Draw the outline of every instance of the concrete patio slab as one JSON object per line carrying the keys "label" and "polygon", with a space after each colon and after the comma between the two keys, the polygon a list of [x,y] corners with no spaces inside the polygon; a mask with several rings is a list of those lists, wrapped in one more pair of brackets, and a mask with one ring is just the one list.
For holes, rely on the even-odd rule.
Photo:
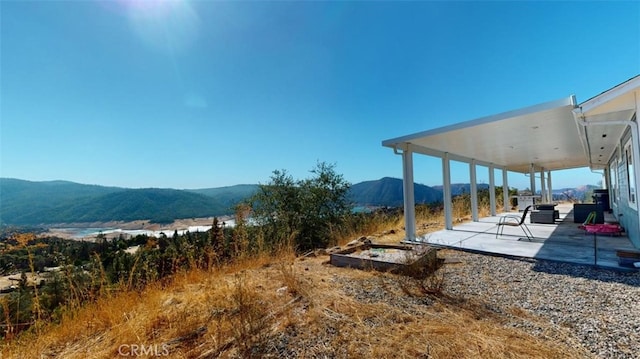
{"label": "concrete patio slab", "polygon": [[[495,216],[482,218],[477,222],[460,223],[451,230],[443,230],[431,233],[417,238],[417,242],[433,244],[432,245],[500,255],[550,260],[629,271],[634,269],[619,266],[616,250],[621,249],[635,249],[627,236],[618,236],[586,234],[584,230],[578,228],[579,223],[573,223],[572,204],[560,204],[556,208],[560,213],[560,217],[555,224],[546,224],[530,223],[529,217],[525,222],[534,237],[530,242],[521,228],[505,226],[503,234],[496,237],[498,220],[502,216]],[[520,216],[521,213],[514,212],[505,214]]]}

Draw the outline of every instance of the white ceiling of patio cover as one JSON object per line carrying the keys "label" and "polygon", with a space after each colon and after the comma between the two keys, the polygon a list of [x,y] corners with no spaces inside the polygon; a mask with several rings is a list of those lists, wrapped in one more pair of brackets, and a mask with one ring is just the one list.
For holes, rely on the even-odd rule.
{"label": "white ceiling of patio cover", "polygon": [[537,169],[554,170],[589,166],[589,161],[580,137],[580,132],[572,111],[576,107],[575,96],[570,97],[496,115],[481,118],[444,127],[383,141],[383,146],[401,149],[409,143],[412,151],[432,155],[441,155],[447,153],[504,167],[508,170],[523,173],[529,172],[530,165],[534,164]]}

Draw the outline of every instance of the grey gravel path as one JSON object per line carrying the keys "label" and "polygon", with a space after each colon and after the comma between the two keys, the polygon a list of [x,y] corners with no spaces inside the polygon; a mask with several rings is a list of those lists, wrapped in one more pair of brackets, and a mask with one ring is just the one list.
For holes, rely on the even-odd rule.
{"label": "grey gravel path", "polygon": [[[625,273],[585,266],[545,261],[519,260],[447,250],[439,255],[460,262],[447,264],[441,269],[446,271],[446,292],[457,296],[482,298],[495,311],[509,315],[515,310],[521,310],[549,320],[554,325],[567,328],[581,344],[590,350],[595,356],[603,358],[640,358],[640,272]],[[536,334],[535,323],[514,320],[511,324]]]}

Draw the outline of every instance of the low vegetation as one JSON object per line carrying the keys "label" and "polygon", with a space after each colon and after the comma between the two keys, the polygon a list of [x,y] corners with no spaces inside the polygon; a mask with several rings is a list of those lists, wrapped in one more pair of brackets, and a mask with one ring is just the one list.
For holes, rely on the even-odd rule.
{"label": "low vegetation", "polygon": [[101,296],[79,308],[65,310],[59,321],[25,333],[5,343],[2,353],[7,357],[109,358],[130,355],[133,350],[150,350],[160,356],[166,352],[172,357],[373,357],[391,358],[404,357],[431,357],[435,358],[468,357],[504,358],[517,357],[582,357],[583,353],[558,341],[543,341],[520,330],[503,326],[504,317],[484,307],[480,298],[470,299],[452,297],[446,294],[446,277],[432,280],[408,278],[389,274],[332,267],[326,264],[327,257],[298,257],[291,249],[283,248],[277,252],[238,259],[223,266],[178,272],[168,280],[151,283],[143,290],[125,290]]}
{"label": "low vegetation", "polygon": [[[15,291],[4,296],[1,301],[2,357],[52,357],[69,358],[135,356],[163,356],[193,358],[226,357],[498,357],[580,357],[583,353],[559,341],[543,341],[516,329],[504,327],[500,314],[487,311],[479,298],[473,300],[450,296],[446,290],[446,271],[410,278],[389,274],[330,267],[324,255],[308,255],[308,249],[342,244],[351,239],[368,236],[378,241],[396,242],[404,237],[402,211],[387,209],[364,213],[351,213],[344,196],[349,186],[332,166],[321,163],[313,170],[311,179],[295,181],[283,171],[276,171],[270,183],[263,185],[251,201],[236,208],[236,227],[226,229],[214,218],[212,230],[205,233],[191,233],[153,238],[143,236],[110,240],[100,237],[94,242],[73,242],[24,234],[16,234],[3,240],[2,255],[5,271],[20,270],[24,273]],[[442,210],[437,206],[419,206],[416,210],[420,234],[443,227]],[[49,266],[57,266],[44,285],[29,280],[26,274],[38,272]],[[456,199],[455,216],[463,220],[468,214],[468,197],[461,196]],[[249,213],[254,214],[257,224],[248,225]]]}
{"label": "low vegetation", "polygon": [[291,239],[300,251],[326,246],[336,239],[333,236],[335,229],[341,228],[351,212],[351,206],[347,199],[350,184],[340,175],[336,173],[333,166],[325,163],[318,163],[316,167],[310,171],[314,175],[307,179],[295,181],[286,171],[274,171],[271,181],[265,185],[261,185],[259,192],[250,199],[253,217],[268,238]]}

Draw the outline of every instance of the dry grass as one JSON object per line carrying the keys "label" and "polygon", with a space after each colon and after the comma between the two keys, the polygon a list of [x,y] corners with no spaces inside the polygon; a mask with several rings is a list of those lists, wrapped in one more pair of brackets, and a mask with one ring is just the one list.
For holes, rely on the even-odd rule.
{"label": "dry grass", "polygon": [[[428,278],[408,278],[390,274],[333,267],[327,264],[328,257],[296,258],[292,250],[286,247],[276,254],[245,258],[233,264],[208,271],[195,270],[175,275],[171,280],[151,286],[140,292],[126,291],[103,297],[75,311],[69,311],[60,323],[40,328],[39,335],[25,333],[15,340],[3,344],[0,358],[110,358],[131,355],[133,349],[174,358],[323,357],[434,358],[583,358],[591,355],[568,335],[527,311],[516,308],[507,309],[508,315],[490,310],[479,298],[453,298],[446,293],[446,266]],[[401,219],[376,229],[375,240],[381,242],[397,242],[405,237]],[[419,235],[442,228],[442,214],[425,211],[417,212]],[[534,322],[542,329],[538,337],[511,326],[513,318]]]}
{"label": "dry grass", "polygon": [[[405,239],[404,216],[396,216],[382,217],[382,216],[366,224],[367,225],[357,231],[349,231],[336,235],[336,241],[338,245],[343,245],[354,239],[364,236],[370,237],[378,243],[398,243]],[[433,209],[423,206],[416,206],[416,231],[418,236],[426,234],[444,228],[444,216],[441,210]]]}
{"label": "dry grass", "polygon": [[[549,327],[546,338],[535,337],[506,325],[507,318],[488,309],[480,302],[442,296],[434,298],[419,289],[422,284],[389,274],[332,267],[326,264],[327,257],[295,259],[291,252],[285,251],[274,257],[259,257],[212,271],[192,271],[178,275],[166,287],[152,286],[141,292],[127,291],[95,302],[64,318],[59,325],[51,325],[36,336],[25,335],[3,346],[2,357],[111,358],[130,353],[133,345],[144,346],[162,354],[164,349],[173,358],[250,357],[315,357],[446,358],[457,357],[514,358],[585,357],[586,351],[566,344],[562,336]],[[531,320],[531,314],[513,311],[512,315],[521,315]]]}

